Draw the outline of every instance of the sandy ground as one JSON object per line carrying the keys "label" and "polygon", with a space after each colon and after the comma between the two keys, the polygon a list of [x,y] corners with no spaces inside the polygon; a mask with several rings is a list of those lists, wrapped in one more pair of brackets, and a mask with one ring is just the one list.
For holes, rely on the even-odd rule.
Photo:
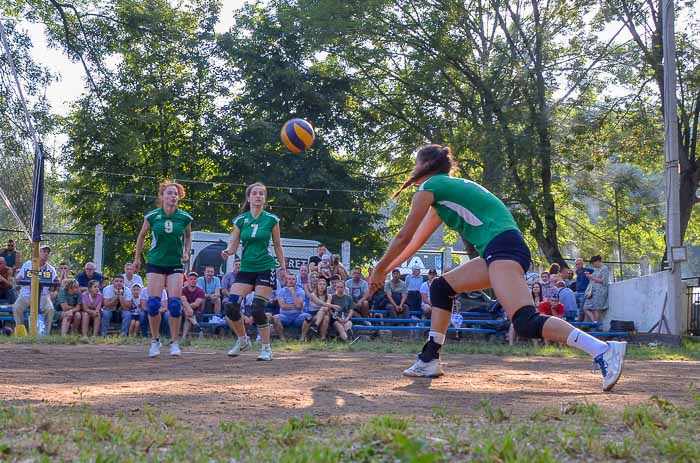
{"label": "sandy ground", "polygon": [[527,415],[537,408],[579,401],[596,403],[608,410],[620,410],[626,405],[644,401],[654,395],[679,403],[690,402],[687,386],[691,383],[700,384],[700,362],[660,361],[627,361],[624,375],[612,393],[602,393],[600,373],[592,374],[588,360],[538,357],[504,357],[484,355],[444,355],[446,376],[433,380],[404,378],[400,372],[412,363],[414,356],[403,354],[299,352],[275,352],[274,362],[255,362],[256,352],[248,352],[235,359],[228,358],[224,352],[184,348],[183,358],[170,358],[164,348],[161,358],[147,359],[145,346],[98,346],[0,345],[3,362],[0,382],[1,398],[6,404],[34,404],[65,408],[87,403],[99,414],[142,414],[145,403],[195,424],[212,424],[222,420],[263,420],[310,414],[320,417],[354,418],[381,414],[430,415],[438,408],[454,413],[473,414],[482,399],[515,415]]}

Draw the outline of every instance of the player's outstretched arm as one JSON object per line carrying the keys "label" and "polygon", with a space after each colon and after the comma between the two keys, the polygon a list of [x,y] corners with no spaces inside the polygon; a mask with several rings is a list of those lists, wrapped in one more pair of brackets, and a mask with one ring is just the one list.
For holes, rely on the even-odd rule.
{"label": "player's outstretched arm", "polygon": [[[419,191],[414,196],[412,202],[410,211],[402,228],[393,239],[384,255],[375,268],[371,277],[370,292],[373,293],[383,287],[386,275],[392,267],[389,265],[397,261],[404,254],[408,256],[413,254],[425,243],[432,232],[427,233],[428,230],[418,235],[423,239],[414,239],[421,225],[428,214],[434,199],[433,193],[428,191]],[[434,223],[434,218],[430,223]]]}
{"label": "player's outstretched arm", "polygon": [[434,209],[430,208],[424,219],[421,223],[418,229],[413,236],[410,242],[397,258],[388,265],[387,269],[392,269],[398,267],[401,263],[406,261],[420,249],[435,231],[443,222]]}

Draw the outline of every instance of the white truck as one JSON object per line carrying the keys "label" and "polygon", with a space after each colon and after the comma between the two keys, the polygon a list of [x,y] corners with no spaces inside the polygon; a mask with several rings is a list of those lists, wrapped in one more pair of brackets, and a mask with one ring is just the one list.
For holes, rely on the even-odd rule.
{"label": "white truck", "polygon": [[[192,249],[188,271],[193,270],[202,275],[206,266],[214,266],[216,274],[222,275],[232,270],[235,257],[231,256],[226,262],[221,256],[221,251],[225,249],[230,241],[230,234],[199,231],[192,231]],[[285,254],[286,268],[295,273],[302,265],[307,263],[309,257],[316,255],[318,241],[301,239],[281,238],[282,246]],[[271,242],[269,247],[273,256],[274,249]],[[237,256],[240,257],[241,247],[237,251]]]}

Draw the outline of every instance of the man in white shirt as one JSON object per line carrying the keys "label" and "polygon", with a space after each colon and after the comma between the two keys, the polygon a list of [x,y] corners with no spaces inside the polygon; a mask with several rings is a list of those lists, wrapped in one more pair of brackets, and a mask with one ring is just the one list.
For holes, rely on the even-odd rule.
{"label": "man in white shirt", "polygon": [[422,283],[420,288],[421,300],[421,307],[423,314],[424,318],[430,319],[431,315],[430,288],[430,286],[435,278],[437,277],[437,273],[435,269],[430,269],[428,273],[428,280]]}
{"label": "man in white shirt", "polygon": [[144,286],[142,278],[140,275],[134,273],[134,266],[132,262],[127,262],[124,267],[124,287],[131,290],[132,286],[137,283],[138,283],[142,289]]}
{"label": "man in white shirt", "polygon": [[112,284],[103,289],[103,304],[100,334],[102,336],[106,336],[114,312],[121,312],[122,318],[120,333],[121,336],[127,336],[131,318],[132,296],[131,290],[125,288],[123,275],[116,275],[113,279]]}
{"label": "man in white shirt", "polygon": [[[147,303],[149,296],[149,292],[147,287],[143,287],[140,296],[141,298],[140,303],[141,307],[140,318],[140,327],[143,338],[149,338],[149,330],[147,310]],[[163,289],[161,295],[161,310],[160,308],[161,320],[160,333],[165,337],[170,337],[169,324],[169,314],[167,306],[168,295],[166,289]]]}
{"label": "man in white shirt", "polygon": [[[40,246],[39,255],[39,275],[41,284],[54,282],[57,278],[57,270],[47,262],[52,251],[48,245]],[[16,326],[18,327],[24,323],[24,310],[30,306],[31,294],[30,285],[22,285],[20,291],[20,296],[13,305],[13,313]],[[39,312],[44,314],[46,329],[46,334],[49,335],[54,316],[54,307],[49,292],[49,286],[44,286],[40,291],[40,295]],[[17,281],[29,281],[31,278],[32,262],[30,259],[23,264],[17,276]]]}

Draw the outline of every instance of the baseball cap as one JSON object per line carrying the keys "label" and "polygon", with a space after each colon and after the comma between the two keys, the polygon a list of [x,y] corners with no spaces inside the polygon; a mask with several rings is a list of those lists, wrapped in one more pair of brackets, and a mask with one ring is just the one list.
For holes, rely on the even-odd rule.
{"label": "baseball cap", "polygon": [[46,249],[48,249],[49,252],[51,252],[51,250],[50,246],[45,244],[46,245],[41,245],[39,249],[41,250]]}
{"label": "baseball cap", "polygon": [[198,273],[196,271],[192,271],[188,273],[188,277],[193,276],[198,277]]}
{"label": "baseball cap", "polygon": [[132,285],[132,289],[133,287],[137,287],[141,288],[142,287],[139,283],[135,283]]}
{"label": "baseball cap", "polygon": [[419,265],[415,264],[410,268],[413,270],[419,270],[422,268]]}

